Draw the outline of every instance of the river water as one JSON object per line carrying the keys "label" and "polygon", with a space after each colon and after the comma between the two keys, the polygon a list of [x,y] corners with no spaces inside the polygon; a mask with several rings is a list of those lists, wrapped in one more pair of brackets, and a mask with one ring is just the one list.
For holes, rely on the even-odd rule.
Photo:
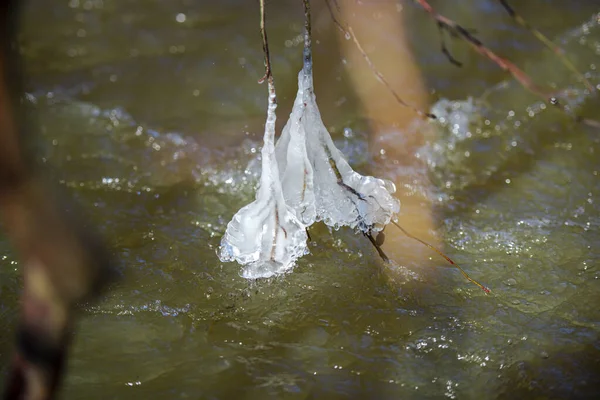
{"label": "river water", "polygon": [[[255,84],[263,71],[256,2],[236,0],[208,1],[172,0],[30,0],[24,10],[21,42],[26,66],[28,100],[40,123],[39,159],[52,181],[70,189],[114,248],[123,278],[99,304],[86,308],[73,349],[63,393],[65,399],[275,399],[600,398],[600,254],[598,250],[600,219],[600,132],[541,104],[499,69],[456,41],[451,48],[464,65],[462,69],[450,65],[440,53],[437,28],[424,12],[406,1],[403,11],[410,15],[410,40],[434,100],[442,100],[437,109],[459,110],[470,125],[440,128],[421,153],[430,165],[439,231],[446,252],[493,290],[488,296],[432,254],[433,269],[396,260],[397,278],[392,284],[368,242],[350,231],[315,228],[310,255],[300,260],[293,273],[264,282],[249,283],[240,277],[237,264],[221,264],[215,253],[227,222],[239,207],[252,200],[266,108],[266,87]],[[519,65],[539,82],[573,90],[572,107],[578,114],[599,119],[597,99],[583,92],[575,77],[492,0],[455,0],[439,3],[440,10],[473,29],[484,42]],[[376,162],[367,155],[367,132],[335,44],[336,31],[325,14],[315,16],[315,85],[323,117],[335,140],[359,171]],[[530,0],[518,11],[560,44],[596,86],[600,50],[599,1]],[[269,32],[280,101],[280,123],[291,108],[301,56],[302,7],[298,1],[269,2]],[[20,285],[18,260],[3,237],[0,241],[0,324],[14,326]],[[8,327],[0,337],[0,374],[5,375],[13,335]]]}

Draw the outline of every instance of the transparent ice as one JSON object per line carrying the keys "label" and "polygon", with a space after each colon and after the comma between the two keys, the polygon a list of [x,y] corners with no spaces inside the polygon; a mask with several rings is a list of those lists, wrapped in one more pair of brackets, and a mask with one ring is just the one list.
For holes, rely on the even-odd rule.
{"label": "transparent ice", "polygon": [[288,205],[294,209],[298,218],[309,227],[316,219],[316,211],[313,170],[308,154],[306,140],[308,128],[303,120],[306,116],[306,109],[311,97],[312,91],[306,88],[312,88],[312,83],[304,83],[308,80],[312,80],[312,76],[304,73],[306,66],[299,74],[299,82],[297,95],[289,118],[277,143],[275,152],[279,168],[282,173],[282,186],[285,199]]}
{"label": "transparent ice", "polygon": [[[276,146],[277,159],[280,170],[285,171],[283,187],[284,196],[302,220],[308,224],[315,220],[322,221],[335,228],[346,226],[365,232],[382,230],[399,211],[400,202],[391,195],[396,191],[392,182],[368,176],[362,176],[354,171],[334,144],[321,118],[314,93],[310,47],[305,40],[304,65],[298,76],[298,92],[291,115]],[[314,206],[307,202],[314,197]]]}
{"label": "transparent ice", "polygon": [[304,65],[298,76],[298,90],[292,111],[278,142],[274,145],[276,104],[273,83],[269,81],[269,104],[262,151],[262,171],[255,201],[239,210],[228,224],[219,249],[220,260],[224,262],[236,261],[244,266],[241,276],[251,279],[273,276],[290,270],[297,259],[307,253],[307,228],[318,220],[337,229],[343,225],[367,233],[381,231],[399,211],[400,203],[393,195],[395,188],[392,182],[358,174],[354,171],[334,144],[329,133],[323,124],[314,93],[310,39],[308,30],[305,34]]}
{"label": "transparent ice", "polygon": [[260,181],[256,196],[256,200],[239,210],[228,224],[219,249],[219,257],[222,262],[236,261],[244,266],[242,276],[249,279],[266,278],[288,271],[293,267],[297,259],[307,253],[307,235],[305,227],[297,218],[293,209],[287,206],[284,199],[274,149],[275,124],[276,118],[275,112],[276,106],[274,88],[269,97],[269,104],[262,151],[262,168]]}

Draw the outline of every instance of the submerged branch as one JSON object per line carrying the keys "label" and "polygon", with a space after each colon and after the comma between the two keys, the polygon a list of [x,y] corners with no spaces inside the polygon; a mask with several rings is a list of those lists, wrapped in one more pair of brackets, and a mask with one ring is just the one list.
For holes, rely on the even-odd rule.
{"label": "submerged branch", "polygon": [[374,246],[380,257],[384,262],[389,263],[390,261],[389,257],[387,256],[381,247],[381,243],[378,239],[384,234],[380,231],[377,237],[378,238],[374,238],[370,232],[368,233],[363,233],[369,240],[373,246]]}
{"label": "submerged branch", "polygon": [[448,261],[450,264],[455,266],[467,280],[478,286],[480,288],[487,294],[491,293],[490,289],[473,279],[457,264],[451,259],[438,249],[426,242],[414,236],[408,232],[403,228],[396,222],[392,220],[392,223],[397,227],[407,236],[421,243],[427,247],[433,250]]}

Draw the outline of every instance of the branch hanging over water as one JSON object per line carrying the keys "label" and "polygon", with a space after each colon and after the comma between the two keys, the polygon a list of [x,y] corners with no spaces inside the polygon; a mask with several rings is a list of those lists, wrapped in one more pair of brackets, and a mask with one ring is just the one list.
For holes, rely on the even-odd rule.
{"label": "branch hanging over water", "polygon": [[531,78],[524,72],[511,62],[497,55],[487,47],[469,31],[454,21],[437,13],[429,3],[425,0],[414,0],[428,13],[434,18],[441,30],[446,30],[452,35],[463,39],[475,49],[478,53],[491,60],[502,69],[509,72],[527,89],[533,93],[547,99],[551,97],[551,95],[535,84]]}
{"label": "branch hanging over water", "polygon": [[260,31],[261,33],[264,56],[265,74],[258,82],[262,83],[266,80],[271,80],[270,84],[272,85],[272,74],[269,51],[267,34],[265,26],[265,17],[266,17],[264,0],[260,0]]}
{"label": "branch hanging over water", "polygon": [[330,2],[331,0],[324,0],[327,6],[333,21],[339,30],[343,33],[346,38],[351,38],[359,51],[367,63],[369,67],[376,76],[379,81],[383,83],[399,104],[412,110],[418,115],[423,118],[436,119],[434,114],[421,110],[403,100],[391,86],[380,71],[376,67],[363,48],[350,25],[346,28],[336,17]]}
{"label": "branch hanging over water", "polygon": [[573,64],[565,54],[564,50],[555,44],[537,29],[533,27],[520,15],[510,6],[506,0],[497,0],[512,18],[519,24],[529,31],[549,49],[558,56],[562,63],[576,75],[584,84],[591,93],[595,90],[593,85],[589,81]]}
{"label": "branch hanging over water", "polygon": [[[467,42],[473,49],[496,64],[503,70],[509,72],[525,89],[549,102],[553,106],[558,108],[577,122],[583,123],[591,127],[597,128],[600,124],[599,122],[587,118],[583,118],[572,114],[568,106],[563,106],[559,101],[557,97],[563,91],[550,92],[535,84],[530,76],[507,59],[500,56],[487,47],[476,37],[471,32],[454,21],[444,16],[437,13],[427,0],[414,0],[429,14],[434,18],[440,30],[446,30],[453,36],[461,38]],[[447,50],[444,43],[442,52],[455,64],[454,59]],[[503,4],[509,5],[504,1]]]}

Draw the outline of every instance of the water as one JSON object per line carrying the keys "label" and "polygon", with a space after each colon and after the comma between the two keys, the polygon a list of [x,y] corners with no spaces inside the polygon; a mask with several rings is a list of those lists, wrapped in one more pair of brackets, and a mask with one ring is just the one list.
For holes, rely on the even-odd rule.
{"label": "water", "polygon": [[[553,110],[534,111],[538,100],[513,83],[498,86],[507,75],[455,42],[452,53],[466,64],[462,69],[449,65],[440,53],[436,27],[419,9],[404,5],[412,23],[411,40],[430,87],[435,90],[433,99],[465,100],[472,96],[476,109],[469,136],[440,129],[424,151],[435,183],[436,215],[446,252],[494,291],[488,297],[433,254],[427,267],[399,258],[395,267],[383,268],[367,241],[344,230],[330,232],[322,226],[311,232],[310,252],[290,275],[250,285],[240,277],[237,265],[220,263],[215,253],[227,222],[238,208],[252,200],[265,113],[266,88],[255,83],[263,75],[256,3],[231,0],[221,2],[163,1],[31,1],[26,9],[22,36],[31,104],[41,124],[40,162],[47,166],[50,178],[71,189],[74,196],[87,206],[92,220],[113,245],[124,279],[100,303],[87,309],[79,327],[63,395],[64,399],[195,398],[217,399],[312,398],[595,398],[599,393],[600,255],[598,251],[600,148],[598,131],[575,123]],[[315,17],[315,88],[323,118],[338,146],[357,170],[365,171],[379,162],[368,155],[365,126],[331,38],[335,31],[326,17]],[[540,79],[563,87],[576,82],[528,33],[514,26],[494,1],[455,1],[460,7],[445,6],[439,10],[477,30],[483,41]],[[597,1],[530,1],[519,11],[550,36],[566,39],[565,47],[596,85],[600,80],[595,72],[600,32],[593,28],[584,40],[568,40],[568,34],[600,9]],[[296,74],[301,62],[301,6],[291,1],[273,2],[269,22],[280,103],[280,123],[292,107]],[[17,258],[4,239],[0,243],[0,318],[3,326],[14,326],[20,280]],[[596,119],[598,101],[584,95],[577,111]],[[0,337],[1,370],[4,375],[12,338],[9,332]],[[422,172],[398,171],[387,165],[386,174],[417,174]],[[328,76],[323,59],[335,64]],[[485,103],[476,102],[491,87]],[[411,242],[406,248],[427,252]]]}

